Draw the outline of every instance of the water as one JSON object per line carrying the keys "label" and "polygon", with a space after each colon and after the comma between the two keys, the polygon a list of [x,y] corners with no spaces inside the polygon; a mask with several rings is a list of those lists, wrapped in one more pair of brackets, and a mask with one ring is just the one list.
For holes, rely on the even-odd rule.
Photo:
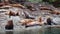
{"label": "water", "polygon": [[60,34],[60,28],[46,28],[44,34]]}
{"label": "water", "polygon": [[44,28],[40,29],[30,30],[18,31],[7,31],[1,32],[1,31],[0,29],[0,34],[60,34],[60,28]]}

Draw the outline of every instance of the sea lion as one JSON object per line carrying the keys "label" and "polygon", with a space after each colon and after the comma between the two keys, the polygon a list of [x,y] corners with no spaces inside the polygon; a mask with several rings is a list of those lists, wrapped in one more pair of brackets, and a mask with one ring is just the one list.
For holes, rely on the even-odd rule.
{"label": "sea lion", "polygon": [[16,13],[12,11],[8,11],[10,12],[6,12],[5,15],[9,15],[9,17],[14,16],[19,16],[19,12]]}
{"label": "sea lion", "polygon": [[6,25],[5,28],[5,29],[9,30],[13,29],[14,25],[13,26],[13,21],[11,20],[9,20]]}
{"label": "sea lion", "polygon": [[35,21],[31,19],[24,19],[20,21],[22,24],[23,25],[27,25],[29,23]]}
{"label": "sea lion", "polygon": [[44,23],[40,17],[38,20],[26,19],[21,21],[22,25],[25,25],[27,27],[34,26],[38,26],[36,25],[40,26],[44,24]]}
{"label": "sea lion", "polygon": [[50,12],[48,13],[59,15],[60,13],[60,11],[58,10],[53,10]]}

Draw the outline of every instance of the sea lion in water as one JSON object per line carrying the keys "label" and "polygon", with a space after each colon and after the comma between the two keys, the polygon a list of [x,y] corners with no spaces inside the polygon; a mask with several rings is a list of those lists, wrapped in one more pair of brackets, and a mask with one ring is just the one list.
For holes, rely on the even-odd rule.
{"label": "sea lion in water", "polygon": [[50,25],[51,25],[52,22],[50,18],[47,19],[47,24]]}
{"label": "sea lion in water", "polygon": [[50,16],[48,16],[47,20],[46,20],[48,25],[52,25],[52,24],[56,25],[58,24],[54,23]]}
{"label": "sea lion in water", "polygon": [[5,29],[10,30],[12,30],[14,26],[13,23],[13,21],[11,20],[9,20],[6,25],[5,28]]}

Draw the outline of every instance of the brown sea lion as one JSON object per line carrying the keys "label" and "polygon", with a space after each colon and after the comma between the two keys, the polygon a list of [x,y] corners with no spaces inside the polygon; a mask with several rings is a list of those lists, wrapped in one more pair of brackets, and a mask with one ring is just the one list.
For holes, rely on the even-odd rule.
{"label": "brown sea lion", "polygon": [[9,30],[13,29],[14,25],[13,26],[13,21],[11,20],[9,20],[6,25],[5,28],[5,29]]}
{"label": "brown sea lion", "polygon": [[8,11],[10,12],[6,12],[5,15],[9,15],[9,17],[12,16],[19,16],[19,12],[15,13],[16,12]]}
{"label": "brown sea lion", "polygon": [[27,25],[29,23],[35,21],[31,19],[24,19],[20,21],[22,24],[23,25]]}
{"label": "brown sea lion", "polygon": [[48,13],[59,15],[60,13],[60,11],[56,10],[54,10]]}

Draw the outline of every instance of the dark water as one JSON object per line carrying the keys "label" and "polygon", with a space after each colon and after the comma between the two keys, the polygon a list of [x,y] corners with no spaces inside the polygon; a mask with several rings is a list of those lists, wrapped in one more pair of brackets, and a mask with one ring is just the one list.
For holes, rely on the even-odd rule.
{"label": "dark water", "polygon": [[43,29],[35,30],[31,30],[19,31],[5,31],[5,33],[1,32],[0,33],[1,34],[60,34],[60,28],[45,28]]}
{"label": "dark water", "polygon": [[44,30],[44,34],[60,34],[60,28],[47,28]]}

